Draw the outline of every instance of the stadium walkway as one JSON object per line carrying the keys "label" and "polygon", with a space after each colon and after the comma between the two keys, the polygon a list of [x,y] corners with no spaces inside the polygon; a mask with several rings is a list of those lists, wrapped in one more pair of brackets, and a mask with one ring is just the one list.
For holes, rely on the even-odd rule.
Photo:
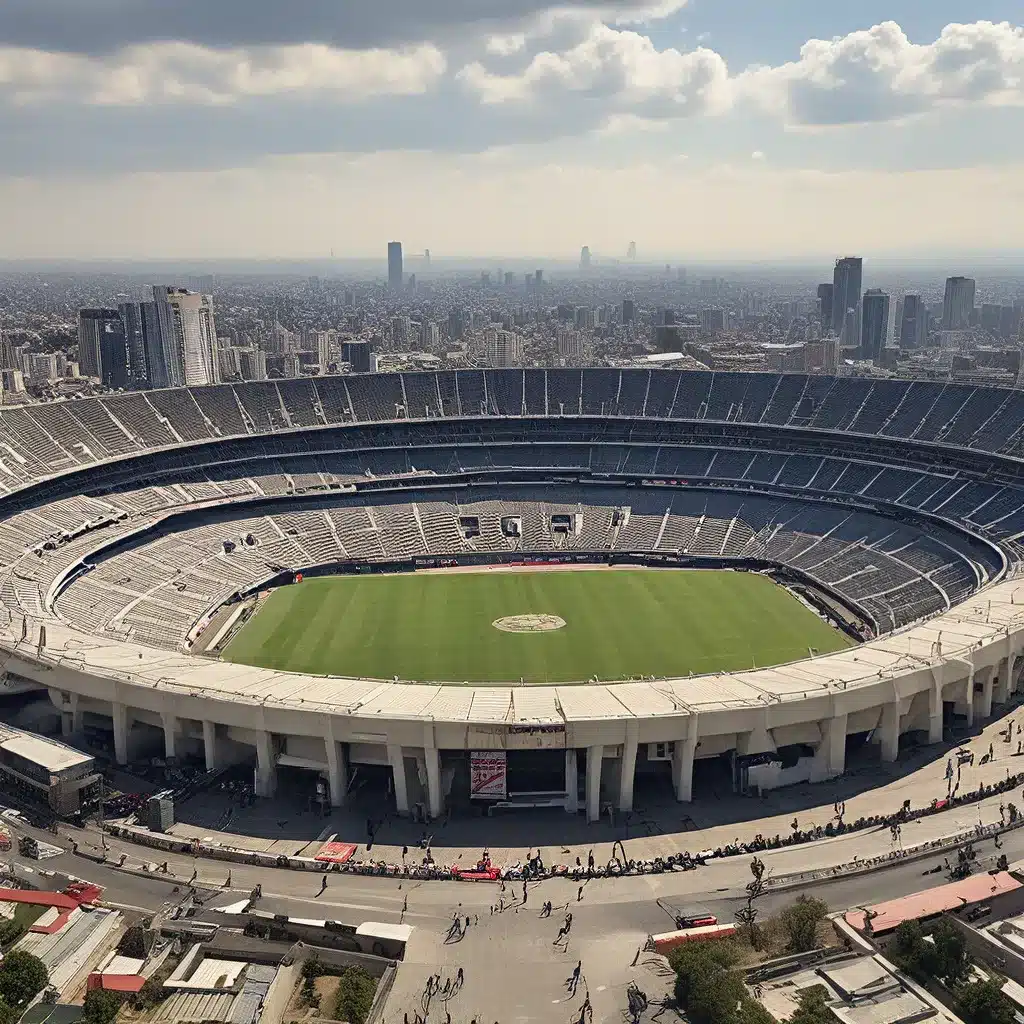
{"label": "stadium walkway", "polygon": [[[628,858],[648,859],[688,850],[692,853],[754,838],[789,834],[794,817],[802,831],[835,820],[834,802],[845,800],[845,820],[897,812],[907,799],[915,809],[947,796],[946,765],[950,759],[956,773],[955,747],[943,753],[927,752],[931,760],[914,771],[891,778],[891,766],[868,766],[832,782],[796,787],[760,798],[741,798],[670,805],[662,812],[641,810],[590,826],[561,812],[509,814],[499,819],[478,818],[424,826],[390,818],[379,829],[371,850],[366,849],[365,819],[344,811],[327,820],[303,819],[305,835],[287,834],[295,826],[284,820],[256,829],[242,817],[234,824],[239,832],[221,831],[182,821],[172,827],[173,835],[219,842],[225,846],[293,855],[312,856],[327,837],[360,845],[355,858],[401,863],[403,845],[408,845],[410,863],[423,859],[417,845],[425,831],[433,836],[431,853],[437,865],[469,865],[487,848],[495,864],[509,866],[525,859],[529,849],[542,848],[545,864],[586,862],[591,849],[598,864],[608,862],[613,841],[623,841]],[[961,746],[974,753],[974,765],[962,765],[960,792],[968,792],[1024,770],[1024,755],[1017,756],[1018,740],[1024,740],[1024,706],[1008,706],[1004,715]],[[911,845],[929,837],[953,833],[978,822],[977,805],[968,805],[910,824],[901,842]],[[986,823],[999,820],[999,803],[1013,803],[1024,814],[1024,794],[1010,793],[986,802]],[[254,812],[272,815],[281,811],[258,801]],[[864,832],[843,838],[842,843],[852,842]],[[991,749],[993,757],[987,764],[979,763]],[[1004,738],[1012,725],[1012,740]]]}

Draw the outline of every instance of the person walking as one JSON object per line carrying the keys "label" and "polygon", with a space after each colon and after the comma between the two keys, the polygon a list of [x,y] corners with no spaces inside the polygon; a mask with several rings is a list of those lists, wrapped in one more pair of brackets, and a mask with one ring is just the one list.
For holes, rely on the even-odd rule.
{"label": "person walking", "polygon": [[318,898],[324,893],[327,887],[327,878],[324,874],[321,879],[321,886],[319,891],[315,897]]}

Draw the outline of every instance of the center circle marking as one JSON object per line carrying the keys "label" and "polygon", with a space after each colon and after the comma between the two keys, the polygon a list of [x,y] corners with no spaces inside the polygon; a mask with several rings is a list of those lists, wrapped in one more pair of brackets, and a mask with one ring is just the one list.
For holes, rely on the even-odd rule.
{"label": "center circle marking", "polygon": [[493,621],[492,625],[502,631],[514,633],[533,633],[557,630],[566,626],[566,621],[557,615],[545,614],[523,614],[503,617]]}

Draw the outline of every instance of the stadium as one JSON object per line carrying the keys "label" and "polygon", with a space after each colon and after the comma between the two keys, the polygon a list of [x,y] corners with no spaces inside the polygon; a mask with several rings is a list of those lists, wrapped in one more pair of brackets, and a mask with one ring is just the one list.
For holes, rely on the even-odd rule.
{"label": "stadium", "polygon": [[67,734],[84,733],[106,743],[122,765],[143,754],[204,759],[207,768],[252,764],[259,795],[272,795],[283,782],[324,786],[334,807],[343,805],[354,773],[374,781],[402,815],[419,806],[436,817],[457,794],[509,806],[555,806],[597,821],[605,808],[630,810],[637,790],[663,784],[686,802],[724,781],[741,793],[841,775],[849,755],[892,762],[906,746],[940,742],[947,728],[974,726],[1016,691],[1024,662],[1020,539],[1024,534],[1024,392],[983,386],[820,376],[604,368],[446,371],[324,377],[141,392],[0,410],[0,637],[7,675],[46,686]]}

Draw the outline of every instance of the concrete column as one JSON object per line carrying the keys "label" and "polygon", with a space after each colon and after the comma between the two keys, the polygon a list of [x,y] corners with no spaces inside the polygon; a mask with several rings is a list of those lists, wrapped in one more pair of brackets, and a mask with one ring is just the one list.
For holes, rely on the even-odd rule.
{"label": "concrete column", "polygon": [[441,788],[441,772],[439,750],[435,747],[424,748],[426,772],[427,776],[427,792],[430,818],[435,819],[440,818],[444,811]]}
{"label": "concrete column", "polygon": [[123,703],[115,702],[112,705],[112,716],[114,736],[115,758],[117,764],[124,765],[128,763],[127,737],[130,724],[127,707]]}
{"label": "concrete column", "polygon": [[276,773],[276,760],[272,733],[263,731],[257,733],[256,749],[257,753],[256,796],[271,797],[275,795],[277,778]]}
{"label": "concrete column", "polygon": [[587,772],[586,786],[587,820],[592,823],[600,820],[600,794],[604,745],[588,747],[586,768]]}
{"label": "concrete column", "polygon": [[172,714],[162,712],[161,716],[164,735],[165,753],[165,758],[174,758],[176,755],[176,735],[178,728],[178,718]]}
{"label": "concrete column", "polygon": [[636,720],[627,721],[620,768],[620,779],[618,809],[622,811],[632,810],[636,760],[638,745],[639,724]]}
{"label": "concrete column", "polygon": [[[990,666],[979,670],[974,677],[972,685],[972,694],[975,706],[975,712],[983,721],[991,717],[993,698],[993,670]],[[973,693],[974,687],[977,683],[981,685],[982,689],[980,693]]]}
{"label": "concrete column", "polygon": [[842,714],[829,719],[827,731],[827,738],[829,745],[829,771],[834,775],[841,775],[845,770],[845,758],[848,714]]}
{"label": "concrete column", "polygon": [[216,769],[219,765],[218,758],[216,731],[216,725],[211,721],[203,720],[203,737],[206,769],[208,772]]}
{"label": "concrete column", "polygon": [[897,760],[899,745],[900,705],[898,699],[883,706],[880,726],[881,758],[883,762],[893,762]]}
{"label": "concrete column", "polygon": [[61,735],[66,738],[72,734],[74,725],[74,717],[72,712],[66,711],[61,711]]}
{"label": "concrete column", "polygon": [[389,761],[393,772],[393,781],[397,813],[404,815],[409,813],[408,791],[403,751],[401,745],[389,744],[387,748]]}
{"label": "concrete column", "polygon": [[820,723],[821,739],[814,760],[812,781],[822,781],[842,774],[845,769],[845,754],[847,715],[841,714]]}
{"label": "concrete column", "polygon": [[577,752],[575,748],[566,748],[565,754],[566,812],[575,815],[578,811],[578,773]]}
{"label": "concrete column", "polygon": [[934,682],[929,692],[929,744],[936,744],[941,742],[943,738],[943,706],[942,687]]}
{"label": "concrete column", "polygon": [[1024,673],[1024,655],[1019,654],[1012,657],[1013,664],[1010,674],[1010,692],[1015,693],[1019,691],[1021,687],[1021,678]]}
{"label": "concrete column", "polygon": [[1010,691],[1010,663],[1013,658],[1007,658],[1002,660],[997,667],[995,679],[993,686],[993,701],[997,704],[1004,704],[1008,702]]}
{"label": "concrete column", "polygon": [[325,746],[331,807],[344,807],[347,787],[347,767],[343,753],[337,743],[330,734],[325,737]]}
{"label": "concrete column", "polygon": [[677,802],[692,802],[693,768],[696,746],[695,736],[688,736],[675,742],[673,758],[673,783]]}
{"label": "concrete column", "polygon": [[964,682],[965,697],[961,706],[966,716],[967,727],[972,728],[974,723],[975,713],[975,707],[973,687],[974,679],[973,672]]}

